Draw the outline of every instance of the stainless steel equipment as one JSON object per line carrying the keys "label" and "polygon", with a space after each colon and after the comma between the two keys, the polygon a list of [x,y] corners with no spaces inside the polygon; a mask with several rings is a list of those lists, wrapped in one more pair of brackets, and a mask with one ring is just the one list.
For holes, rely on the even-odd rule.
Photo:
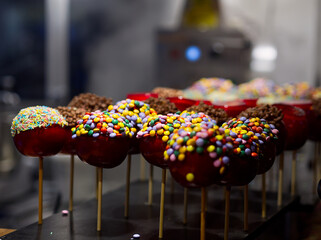
{"label": "stainless steel equipment", "polygon": [[244,34],[237,30],[224,28],[217,28],[204,31],[196,29],[190,29],[183,28],[175,30],[160,30],[157,35],[157,69],[158,85],[176,88],[185,88],[189,86],[194,82],[202,77],[221,77],[230,79],[237,83],[248,80],[249,68],[251,53],[251,42]]}

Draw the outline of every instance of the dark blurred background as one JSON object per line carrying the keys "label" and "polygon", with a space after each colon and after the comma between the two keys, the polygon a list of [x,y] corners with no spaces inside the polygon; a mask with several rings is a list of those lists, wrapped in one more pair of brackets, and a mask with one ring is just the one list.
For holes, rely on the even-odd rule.
{"label": "dark blurred background", "polygon": [[[227,0],[221,1],[201,0],[56,0],[0,0],[0,133],[2,137],[0,141],[0,227],[19,228],[37,220],[37,160],[19,155],[13,145],[9,131],[12,119],[22,107],[38,104],[45,104],[54,107],[60,104],[66,104],[74,96],[82,92],[91,92],[118,100],[125,98],[127,93],[149,91],[158,86],[186,88],[201,77],[220,77],[229,78],[236,83],[247,81],[255,77],[264,77],[272,79],[279,83],[306,81],[314,86],[319,86],[321,48],[319,44],[320,34],[320,1],[316,0],[261,0]],[[64,208],[68,199],[69,156],[58,155],[45,160],[45,207],[47,216]],[[76,204],[92,198],[94,194],[94,169],[76,160],[75,187],[75,200]],[[302,193],[312,192],[306,186],[311,183],[310,167],[303,153],[312,148],[307,144],[306,149],[299,153],[298,166],[305,174],[299,176],[300,185],[298,191]],[[109,172],[105,179],[104,191],[109,191],[125,184],[125,167],[123,163],[119,168]],[[191,58],[185,53],[193,46],[197,47],[196,52],[202,53],[201,58]],[[133,180],[139,179],[139,161],[133,161]],[[256,189],[260,184],[254,181],[251,186]],[[275,189],[277,184],[270,184],[270,190]],[[289,178],[290,172],[287,168],[285,175]],[[160,176],[160,172],[156,171],[156,178]],[[277,171],[273,170],[275,180]]]}

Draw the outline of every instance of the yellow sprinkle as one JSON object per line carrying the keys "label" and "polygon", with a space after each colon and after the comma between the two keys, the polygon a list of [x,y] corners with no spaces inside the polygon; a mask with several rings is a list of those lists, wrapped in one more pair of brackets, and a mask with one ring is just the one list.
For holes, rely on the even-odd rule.
{"label": "yellow sprinkle", "polygon": [[153,136],[151,137],[155,136],[156,133],[155,130],[152,130],[149,132],[150,136]]}
{"label": "yellow sprinkle", "polygon": [[178,155],[178,159],[179,161],[183,161],[185,158],[185,154],[182,153]]}
{"label": "yellow sprinkle", "polygon": [[170,132],[168,131],[164,131],[164,135],[168,136],[169,134],[170,136]]}
{"label": "yellow sprinkle", "polygon": [[107,123],[111,123],[112,122],[112,118],[108,117],[106,120]]}
{"label": "yellow sprinkle", "polygon": [[[122,129],[124,126],[125,125],[121,122],[119,122],[118,124]],[[106,123],[106,125],[107,125],[107,124]]]}
{"label": "yellow sprinkle", "polygon": [[247,133],[247,131],[246,130],[242,130],[241,129],[240,134],[242,134],[242,135]]}
{"label": "yellow sprinkle", "polygon": [[176,140],[177,144],[181,145],[184,141],[185,140],[181,137],[180,137]]}
{"label": "yellow sprinkle", "polygon": [[164,131],[163,129],[158,129],[157,132],[158,135],[162,135]]}
{"label": "yellow sprinkle", "polygon": [[186,151],[186,146],[182,146],[184,147],[179,148],[179,152],[181,153],[185,153]]}
{"label": "yellow sprinkle", "polygon": [[189,152],[193,152],[194,151],[194,147],[192,145],[188,145],[190,146],[187,146],[187,151]]}
{"label": "yellow sprinkle", "polygon": [[271,127],[267,124],[265,124],[264,127],[268,129]]}
{"label": "yellow sprinkle", "polygon": [[98,132],[101,131],[97,128],[94,128],[93,131],[94,132]]}
{"label": "yellow sprinkle", "polygon": [[221,141],[223,138],[223,136],[221,135],[217,135],[216,138],[217,140]]}
{"label": "yellow sprinkle", "polygon": [[108,127],[107,123],[103,122],[102,127],[107,128]]}
{"label": "yellow sprinkle", "polygon": [[213,152],[215,150],[215,146],[214,145],[210,145],[209,147],[208,145],[207,151],[209,152]]}
{"label": "yellow sprinkle", "polygon": [[177,123],[172,126],[175,128],[179,128],[181,125]]}
{"label": "yellow sprinkle", "polygon": [[186,179],[188,182],[192,182],[194,179],[194,174],[193,173],[189,173],[186,175]]}
{"label": "yellow sprinkle", "polygon": [[72,128],[71,129],[72,132],[76,130],[76,128],[74,127]]}
{"label": "yellow sprinkle", "polygon": [[186,143],[188,146],[192,146],[196,144],[194,143],[196,143],[194,139],[190,139],[189,140],[188,139]]}
{"label": "yellow sprinkle", "polygon": [[100,118],[96,117],[94,120],[95,124],[96,123],[100,121]]}
{"label": "yellow sprinkle", "polygon": [[254,123],[255,126],[259,126],[259,123],[257,122]]}
{"label": "yellow sprinkle", "polygon": [[169,138],[168,136],[163,136],[162,139],[163,142],[167,142]]}
{"label": "yellow sprinkle", "polygon": [[77,132],[76,130],[76,135],[79,137],[81,134],[79,130]]}
{"label": "yellow sprinkle", "polygon": [[220,174],[222,175],[225,171],[225,167],[224,166],[220,168]]}

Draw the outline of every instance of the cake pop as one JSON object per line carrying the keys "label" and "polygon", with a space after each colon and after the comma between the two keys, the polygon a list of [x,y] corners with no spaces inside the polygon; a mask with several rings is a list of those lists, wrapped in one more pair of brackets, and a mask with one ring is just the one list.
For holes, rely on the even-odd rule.
{"label": "cake pop", "polygon": [[76,143],[76,148],[77,154],[81,160],[98,168],[98,199],[97,222],[97,231],[101,231],[101,212],[102,190],[102,168],[112,168],[121,164],[124,160],[130,148],[130,142],[129,138],[135,134],[129,130],[130,126],[124,117],[119,114],[97,111],[91,113],[87,113],[82,119],[78,121],[78,125],[72,129],[73,138],[77,138]]}
{"label": "cake pop", "polygon": [[157,166],[163,168],[161,198],[160,217],[159,238],[163,238],[163,217],[164,195],[165,178],[166,174],[166,169],[168,166],[168,162],[164,158],[164,152],[166,149],[166,144],[170,136],[174,134],[181,126],[187,126],[195,123],[202,122],[210,121],[206,115],[202,113],[190,113],[184,112],[180,115],[176,114],[159,115],[142,120],[144,121],[144,125],[141,131],[137,133],[137,136],[140,140],[140,146],[141,152],[145,159],[152,164]]}
{"label": "cake pop", "polygon": [[143,126],[142,119],[150,115],[157,115],[154,109],[150,108],[150,106],[141,101],[134,100],[130,99],[126,99],[118,102],[113,106],[112,105],[108,106],[107,111],[113,113],[120,113],[125,119],[134,135],[131,139],[131,147],[128,153],[127,169],[126,180],[126,191],[124,216],[127,218],[129,209],[129,199],[130,177],[131,159],[131,155],[134,154],[140,153],[139,147],[139,143],[135,136],[136,134]]}
{"label": "cake pop", "polygon": [[72,138],[72,133],[71,128],[75,127],[77,124],[77,120],[84,116],[86,112],[86,110],[81,108],[70,107],[58,106],[56,109],[58,110],[60,114],[64,117],[68,124],[68,127],[66,127],[68,133],[67,135],[67,139],[61,151],[61,153],[66,154],[70,154],[70,178],[69,207],[69,211],[73,211],[73,190],[74,168],[74,156],[76,153],[76,143],[75,139]]}
{"label": "cake pop", "polygon": [[57,154],[62,148],[66,140],[66,130],[63,128],[68,124],[56,109],[44,106],[35,106],[22,109],[13,120],[11,127],[11,132],[15,145],[20,153],[27,156],[39,157],[39,197],[38,220],[38,224],[42,224],[42,212],[43,166],[43,157]]}

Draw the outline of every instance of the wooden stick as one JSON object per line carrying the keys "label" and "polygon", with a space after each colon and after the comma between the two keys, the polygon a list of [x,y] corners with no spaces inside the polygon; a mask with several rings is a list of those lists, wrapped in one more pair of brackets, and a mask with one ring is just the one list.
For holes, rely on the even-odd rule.
{"label": "wooden stick", "polygon": [[164,214],[164,200],[165,192],[166,174],[166,168],[162,169],[162,176],[161,191],[160,208],[159,228],[159,239],[163,239],[163,232]]}
{"label": "wooden stick", "polygon": [[187,218],[188,202],[188,188],[184,188],[184,209],[183,224],[186,225],[187,223]]}
{"label": "wooden stick", "polygon": [[98,189],[99,175],[98,177],[99,173],[99,170],[96,166],[96,199],[98,199]]}
{"label": "wooden stick", "polygon": [[314,155],[312,167],[313,169],[313,179],[312,192],[312,196],[314,197],[316,193],[317,179],[318,181],[317,177],[318,173],[317,175],[317,166],[319,150],[319,142],[314,142]]}
{"label": "wooden stick", "polygon": [[145,173],[146,166],[146,162],[143,156],[141,154],[140,157],[140,179],[141,181],[145,181],[146,177],[146,171]]}
{"label": "wooden stick", "polygon": [[317,142],[318,146],[317,144],[318,148],[317,160],[316,164],[317,174],[316,174],[317,176],[317,180],[318,182],[321,177],[320,174],[321,176],[320,162],[321,146],[321,142]]}
{"label": "wooden stick", "polygon": [[69,191],[70,189],[69,196],[69,211],[73,211],[73,190],[74,174],[74,156],[75,155],[71,154],[70,171],[70,187]]}
{"label": "wooden stick", "polygon": [[97,231],[101,231],[101,220],[102,200],[102,188],[103,172],[103,170],[101,167],[97,168],[98,176],[98,198],[97,205],[98,203],[97,212]]}
{"label": "wooden stick", "polygon": [[153,201],[153,165],[150,164],[150,173],[149,178],[148,193],[148,205],[152,205]]}
{"label": "wooden stick", "polygon": [[248,185],[245,185],[244,188],[244,232],[247,232],[248,230]]}
{"label": "wooden stick", "polygon": [[296,192],[296,162],[297,152],[295,149],[292,154],[292,161],[291,178],[291,195],[293,198]]}
{"label": "wooden stick", "polygon": [[282,203],[283,186],[283,175],[284,159],[284,152],[282,152],[280,156],[279,167],[279,173],[278,188],[277,205],[279,207],[281,207]]}
{"label": "wooden stick", "polygon": [[266,176],[264,172],[262,175],[262,212],[261,216],[262,218],[266,218]]}
{"label": "wooden stick", "polygon": [[230,186],[226,186],[225,191],[225,217],[224,234],[224,240],[228,240],[229,224],[229,220],[230,204],[230,194],[231,188]]}
{"label": "wooden stick", "polygon": [[39,203],[38,210],[38,224],[42,224],[43,218],[43,157],[39,157],[39,187],[38,194],[39,200],[38,205]]}
{"label": "wooden stick", "polygon": [[205,236],[206,222],[206,188],[204,187],[202,187],[201,204],[201,215],[200,232],[200,240],[205,240]]}
{"label": "wooden stick", "polygon": [[128,218],[129,206],[130,187],[130,179],[131,163],[131,154],[128,154],[127,168],[126,181],[126,191],[125,202],[124,217],[127,218]]}

